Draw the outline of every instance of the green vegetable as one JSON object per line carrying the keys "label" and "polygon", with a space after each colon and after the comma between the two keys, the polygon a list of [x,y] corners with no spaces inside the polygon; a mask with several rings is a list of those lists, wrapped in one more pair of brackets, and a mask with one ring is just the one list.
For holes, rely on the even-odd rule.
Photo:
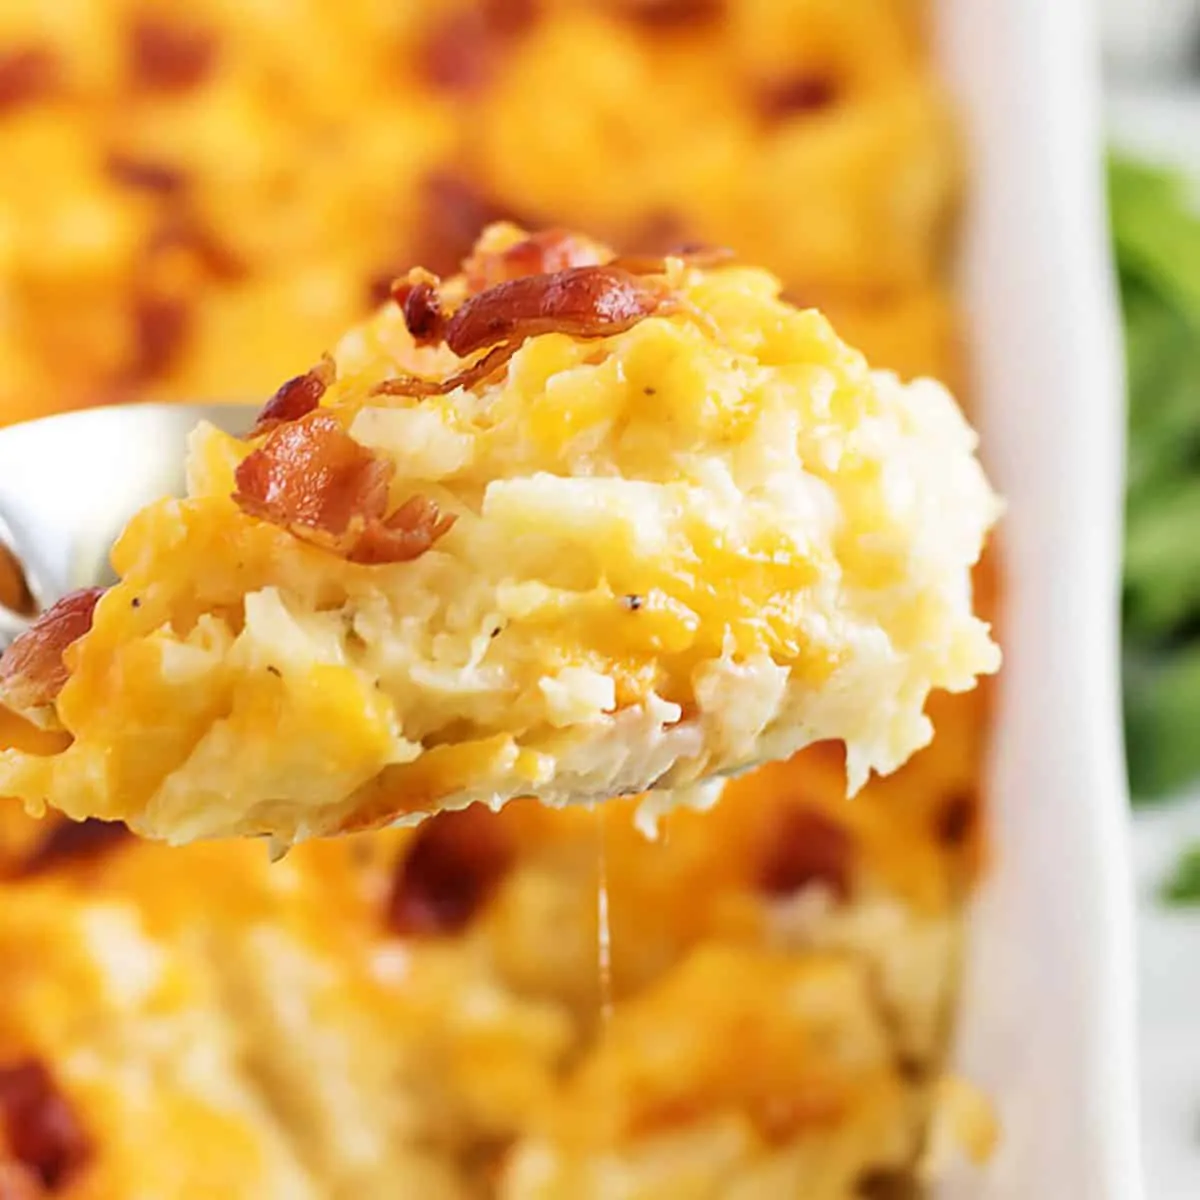
{"label": "green vegetable", "polygon": [[1115,155],[1109,162],[1109,194],[1114,244],[1124,312],[1129,394],[1129,445],[1125,590],[1125,708],[1131,784],[1136,797],[1153,798],[1177,789],[1200,773],[1200,222],[1187,178],[1175,172]]}
{"label": "green vegetable", "polygon": [[1193,906],[1200,905],[1200,845],[1194,845],[1186,850],[1176,865],[1172,873],[1163,883],[1160,889],[1160,895],[1163,901],[1174,906]]}

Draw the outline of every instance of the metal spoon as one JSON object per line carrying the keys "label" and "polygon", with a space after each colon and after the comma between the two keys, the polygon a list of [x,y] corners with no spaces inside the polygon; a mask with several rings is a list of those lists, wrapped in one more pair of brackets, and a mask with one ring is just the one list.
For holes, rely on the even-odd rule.
{"label": "metal spoon", "polygon": [[[0,429],[0,541],[15,557],[24,572],[29,591],[39,611],[74,589],[115,583],[109,563],[110,547],[130,517],[150,502],[185,492],[183,466],[188,436],[200,421],[208,421],[236,435],[250,428],[259,405],[188,405],[140,404],[96,408],[41,419]],[[30,619],[0,603],[0,651],[27,627]]]}

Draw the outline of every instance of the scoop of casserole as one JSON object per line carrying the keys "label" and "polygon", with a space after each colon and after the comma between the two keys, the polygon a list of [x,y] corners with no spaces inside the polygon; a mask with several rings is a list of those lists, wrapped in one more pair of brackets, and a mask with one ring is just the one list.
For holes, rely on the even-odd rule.
{"label": "scoop of casserole", "polygon": [[191,441],[188,498],[157,503],[134,518],[114,550],[117,586],[68,598],[0,659],[0,699],[29,718],[70,735],[48,751],[0,753],[0,790],[39,808],[127,821],[139,833],[176,842],[233,834],[271,834],[283,842],[416,819],[438,810],[532,794],[553,805],[657,789],[672,793],[831,738],[846,743],[850,789],[901,764],[932,735],[924,707],[931,689],[965,690],[998,665],[998,651],[971,606],[970,572],[999,507],[975,456],[976,437],[943,387],[872,372],[818,314],[785,303],[773,276],[706,253],[624,260],[581,236],[490,228],[458,277],[444,281],[418,269],[394,284],[391,301],[314,368],[280,388],[245,441],[202,426]]}

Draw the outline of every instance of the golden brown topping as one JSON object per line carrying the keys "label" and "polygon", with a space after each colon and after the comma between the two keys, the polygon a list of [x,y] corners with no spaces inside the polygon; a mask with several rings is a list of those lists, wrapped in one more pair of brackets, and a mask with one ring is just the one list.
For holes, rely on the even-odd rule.
{"label": "golden brown topping", "polygon": [[256,437],[266,433],[280,425],[297,420],[316,409],[328,388],[336,380],[336,363],[327,353],[318,364],[305,373],[284,383],[262,409],[249,436]]}
{"label": "golden brown topping", "polygon": [[109,177],[121,185],[166,196],[175,194],[183,189],[187,181],[183,171],[169,164],[143,158],[114,149],[105,159],[105,170]]}
{"label": "golden brown topping", "polygon": [[457,811],[439,813],[420,826],[398,868],[388,907],[388,928],[402,936],[444,936],[462,931],[490,899],[513,862],[513,847],[498,816],[479,804]]}
{"label": "golden brown topping", "polygon": [[780,120],[803,114],[815,113],[831,106],[836,101],[838,92],[836,85],[830,79],[815,75],[801,75],[762,89],[759,107],[769,119]]}
{"label": "golden brown topping", "polygon": [[61,84],[61,63],[49,48],[37,46],[0,51],[0,116],[43,99],[55,92]]}
{"label": "golden brown topping", "polygon": [[119,822],[108,822],[90,818],[80,822],[65,820],[55,823],[26,856],[19,866],[18,876],[25,878],[37,876],[70,864],[96,859],[130,836],[127,827]]}
{"label": "golden brown topping", "polygon": [[790,806],[777,813],[758,875],[758,884],[762,891],[772,896],[785,897],[813,885],[823,885],[839,900],[848,900],[851,891],[854,844],[849,833],[830,818],[813,809]]}
{"label": "golden brown topping", "polygon": [[7,1066],[0,1066],[0,1110],[11,1155],[52,1191],[63,1186],[91,1155],[90,1146],[77,1117],[43,1064],[34,1059],[26,1059]]}
{"label": "golden brown topping", "polygon": [[473,294],[481,293],[504,282],[533,275],[549,274],[577,267],[600,265],[603,261],[597,244],[578,235],[554,228],[537,233],[505,249],[490,253],[476,249],[463,265],[469,291]]}
{"label": "golden brown topping", "polygon": [[333,416],[317,411],[273,429],[262,446],[247,457],[237,468],[235,502],[248,514],[283,528],[302,539],[359,564],[395,563],[418,558],[451,528],[455,518],[441,513],[433,500],[415,495],[388,517],[389,490],[395,466],[354,441]]}
{"label": "golden brown topping", "polygon": [[0,697],[16,711],[27,712],[52,704],[70,676],[63,656],[67,648],[90,631],[96,606],[105,589],[93,588],[75,592],[65,597],[44,613],[29,630],[16,639],[0,657]]}
{"label": "golden brown topping", "polygon": [[147,13],[134,18],[129,31],[129,52],[132,76],[139,85],[147,89],[163,91],[181,91],[197,86],[210,75],[216,64],[218,45],[215,35],[207,31],[163,20],[159,15]]}

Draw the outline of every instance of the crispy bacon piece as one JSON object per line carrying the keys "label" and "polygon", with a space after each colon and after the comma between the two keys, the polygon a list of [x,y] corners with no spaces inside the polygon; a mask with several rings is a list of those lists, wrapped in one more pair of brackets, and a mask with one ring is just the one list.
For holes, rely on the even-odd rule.
{"label": "crispy bacon piece", "polygon": [[416,268],[404,278],[396,281],[391,288],[391,297],[402,310],[408,331],[418,344],[435,344],[445,339],[447,317],[442,307],[439,290],[440,282],[437,276],[421,268]]}
{"label": "crispy bacon piece", "polygon": [[67,648],[86,634],[92,626],[95,608],[105,589],[93,588],[75,592],[65,597],[45,612],[28,631],[19,636],[0,657],[0,698],[16,712],[27,713],[52,704],[70,676],[63,657]]}
{"label": "crispy bacon piece", "polygon": [[947,797],[934,813],[934,833],[940,844],[950,849],[959,848],[968,843],[977,828],[980,806],[978,797],[973,791],[955,792]]}
{"label": "crispy bacon piece", "polygon": [[759,104],[764,116],[772,120],[782,120],[795,116],[815,113],[827,108],[836,102],[838,95],[838,88],[832,80],[821,75],[799,75],[762,89]]}
{"label": "crispy bacon piece", "polygon": [[216,65],[218,45],[215,35],[211,31],[165,21],[155,14],[145,13],[134,18],[129,29],[129,57],[133,78],[140,86],[152,90],[171,92],[186,90],[199,85],[210,75]]}
{"label": "crispy bacon piece", "polygon": [[106,157],[104,167],[110,178],[124,186],[165,196],[175,195],[186,186],[187,178],[182,170],[172,165],[137,156],[118,150],[113,150]]}
{"label": "crispy bacon piece", "polygon": [[132,381],[141,382],[161,376],[174,366],[187,343],[193,315],[186,301],[180,297],[149,292],[135,297],[133,306],[134,352],[127,372]]}
{"label": "crispy bacon piece", "polygon": [[400,936],[426,937],[451,935],[462,931],[489,900],[513,863],[514,849],[498,816],[477,803],[461,811],[443,812],[422,823],[398,866],[387,908],[387,927]]}
{"label": "crispy bacon piece", "polygon": [[445,395],[461,387],[469,390],[487,381],[500,372],[520,347],[520,342],[502,344],[494,348],[481,358],[455,374],[442,380],[435,380],[412,376],[403,376],[381,382],[372,389],[372,394],[419,399],[437,395]]}
{"label": "crispy bacon piece", "polygon": [[8,1148],[15,1159],[37,1177],[47,1189],[54,1190],[66,1184],[91,1156],[91,1147],[77,1116],[44,1065],[36,1059],[28,1058],[0,1068],[0,1116],[3,1120]]}
{"label": "crispy bacon piece", "polygon": [[917,1200],[925,1191],[911,1170],[891,1169],[873,1169],[861,1175],[857,1181],[854,1194],[862,1200]]}
{"label": "crispy bacon piece", "polygon": [[556,331],[578,338],[606,337],[624,332],[654,314],[677,310],[677,299],[663,284],[643,279],[614,265],[580,267],[558,272],[510,280],[465,301],[447,324],[445,342],[459,358],[504,342],[520,341]]}
{"label": "crispy bacon piece", "polygon": [[478,294],[507,281],[529,276],[553,273],[578,267],[601,265],[604,259],[597,244],[581,236],[559,229],[550,229],[535,234],[503,250],[489,253],[476,249],[466,261],[463,268],[470,294]]}
{"label": "crispy bacon piece", "polygon": [[253,428],[248,436],[252,438],[260,436],[283,424],[297,420],[316,409],[328,388],[336,380],[336,364],[330,355],[325,354],[318,364],[305,373],[284,383],[262,409]]}
{"label": "crispy bacon piece", "polygon": [[23,1164],[12,1162],[0,1162],[0,1200],[44,1200],[46,1191],[40,1179]]}
{"label": "crispy bacon piece", "polygon": [[723,15],[725,7],[724,0],[623,0],[621,10],[626,17],[652,30],[675,30],[694,27],[710,23]]}
{"label": "crispy bacon piece", "polygon": [[427,28],[418,51],[418,67],[425,82],[433,88],[451,93],[468,94],[480,91],[490,81],[497,54],[497,39],[483,13],[474,8],[468,8],[444,14]]}
{"label": "crispy bacon piece", "polygon": [[53,94],[61,84],[61,63],[50,49],[39,45],[0,51],[0,116],[41,100]]}
{"label": "crispy bacon piece", "polygon": [[758,874],[760,890],[771,896],[786,897],[815,884],[823,885],[840,901],[848,900],[851,890],[854,843],[849,833],[827,816],[813,809],[790,806],[780,812],[773,823]]}
{"label": "crispy bacon piece", "polygon": [[537,17],[537,7],[533,0],[483,0],[470,6],[441,15],[428,26],[418,52],[418,67],[426,82],[435,88],[454,93],[469,94],[478,92],[488,84],[512,40],[526,31]]}
{"label": "crispy bacon piece", "polygon": [[262,446],[247,457],[237,468],[235,502],[248,514],[290,531],[293,535],[358,564],[376,564],[409,561],[425,553],[454,524],[455,516],[442,514],[433,500],[416,495],[390,515],[386,515],[394,465],[355,442],[332,415],[317,411],[273,429]]}
{"label": "crispy bacon piece", "polygon": [[498,254],[475,253],[466,265],[467,276],[477,284],[499,279],[469,298],[450,316],[443,307],[438,276],[418,268],[393,286],[392,297],[402,309],[409,332],[421,345],[441,341],[461,359],[486,349],[487,354],[448,378],[439,381],[409,376],[384,381],[373,389],[375,394],[420,398],[473,387],[497,374],[528,338],[556,331],[578,338],[601,338],[624,332],[649,316],[689,311],[698,321],[708,319],[682,300],[663,281],[646,278],[666,274],[670,258],[679,258],[696,267],[713,266],[732,258],[730,250],[713,247],[688,247],[671,256],[630,256],[607,263],[596,262],[601,250],[595,244],[556,229],[532,236]]}
{"label": "crispy bacon piece", "polygon": [[18,876],[22,878],[35,877],[74,863],[96,860],[131,836],[124,823],[103,821],[93,818],[82,821],[63,820],[55,823],[19,864]]}

